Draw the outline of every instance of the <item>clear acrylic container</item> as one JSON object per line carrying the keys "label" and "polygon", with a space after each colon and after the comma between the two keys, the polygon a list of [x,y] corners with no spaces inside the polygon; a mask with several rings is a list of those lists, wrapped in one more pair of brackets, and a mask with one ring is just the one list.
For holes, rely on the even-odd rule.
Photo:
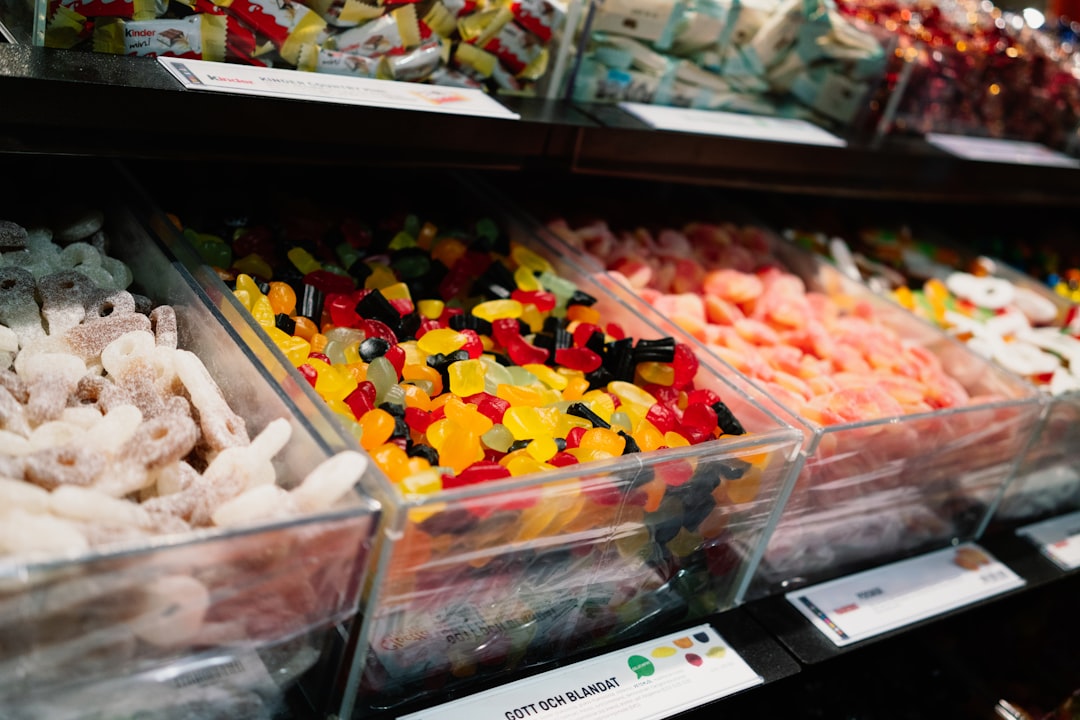
{"label": "clear acrylic container", "polygon": [[[155,537],[153,541],[119,543],[74,555],[29,561],[0,557],[0,704],[5,718],[194,717],[224,716],[269,719],[281,711],[287,694],[317,661],[334,625],[355,616],[379,516],[378,505],[354,491],[332,510],[283,520]],[[99,206],[105,213],[111,255],[128,263],[135,277],[131,290],[176,308],[180,347],[197,353],[253,436],[273,419],[288,419],[292,438],[274,460],[278,484],[293,487],[317,464],[340,449],[315,432],[232,333],[187,272],[170,260],[132,211],[116,202],[117,190],[124,187],[101,161],[78,166],[28,157],[0,159],[1,164],[31,181],[23,186],[34,193],[57,174],[81,172],[110,177],[110,197]],[[14,218],[41,199],[35,196],[10,207]]]}
{"label": "clear acrylic container", "polygon": [[[918,414],[827,426],[805,419],[781,401],[761,401],[804,431],[803,465],[746,597],[753,599],[842,575],[978,535],[1039,424],[1042,406],[1034,388],[993,366],[953,339],[846,277],[817,257],[771,235],[770,252],[779,265],[801,278],[809,289],[833,296],[843,295],[870,304],[876,316],[901,337],[933,355],[971,396],[996,396],[994,401]],[[564,251],[604,282],[610,291],[678,337],[681,331],[602,269],[596,259],[564,244]],[[710,214],[707,202],[698,213]],[[657,212],[671,214],[669,207]]]}
{"label": "clear acrylic container", "polygon": [[[642,453],[410,499],[387,480],[378,497],[385,511],[375,569],[363,606],[364,618],[354,629],[329,695],[336,700],[329,710],[347,718],[418,702],[436,693],[459,692],[514,671],[555,662],[578,652],[735,607],[745,591],[780,503],[789,489],[802,436],[751,399],[752,387],[703,354],[695,386],[716,391],[751,433],[686,447]],[[559,273],[599,300],[595,307],[634,337],[658,338],[664,333],[563,260],[518,220],[492,206],[490,214],[512,239],[521,241],[550,260]],[[220,302],[254,352],[284,361],[214,273],[201,266],[194,272]],[[463,178],[439,176],[447,207],[458,213],[490,203],[467,188]],[[322,401],[290,371],[288,380],[311,394],[311,417],[320,427],[333,428],[345,443],[353,440]],[[656,510],[643,510],[644,492],[663,493]],[[173,228],[160,228],[170,243],[182,242]],[[383,207],[368,197],[363,207]],[[438,203],[427,197],[426,209]],[[199,263],[191,252],[186,261]]]}

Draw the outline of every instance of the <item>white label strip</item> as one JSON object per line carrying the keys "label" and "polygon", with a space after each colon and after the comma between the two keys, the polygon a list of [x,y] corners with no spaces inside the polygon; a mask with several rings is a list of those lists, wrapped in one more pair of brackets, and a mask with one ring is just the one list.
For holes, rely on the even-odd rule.
{"label": "white label strip", "polygon": [[970,160],[1016,164],[1080,168],[1080,161],[1036,143],[1023,141],[929,133],[925,137],[929,143],[951,154]]}
{"label": "white label strip", "polygon": [[516,119],[520,117],[479,90],[308,72],[277,68],[261,68],[243,65],[164,57],[157,60],[188,89],[212,91],[335,103],[509,119]]}
{"label": "white label strip", "polygon": [[898,562],[787,594],[786,598],[837,646],[845,646],[912,623],[1024,585],[1024,580],[976,544],[970,543]]}
{"label": "white label strip", "polygon": [[1017,534],[1025,536],[1032,542],[1040,547],[1041,552],[1063,569],[1071,571],[1080,567],[1080,511],[1017,529]]}
{"label": "white label strip", "polygon": [[622,102],[619,107],[656,129],[759,140],[841,147],[846,146],[846,141],[806,121],[795,119],[769,117],[745,114]]}
{"label": "white label strip", "polygon": [[536,717],[552,720],[659,720],[764,682],[710,625],[702,625],[493,689],[399,718],[405,720],[519,720]]}

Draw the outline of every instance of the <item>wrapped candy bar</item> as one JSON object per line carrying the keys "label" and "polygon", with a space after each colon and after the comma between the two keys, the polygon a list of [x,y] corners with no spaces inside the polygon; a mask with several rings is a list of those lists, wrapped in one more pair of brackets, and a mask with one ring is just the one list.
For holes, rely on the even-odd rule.
{"label": "wrapped candy bar", "polygon": [[138,20],[146,20],[160,17],[164,15],[168,4],[166,0],[61,0],[60,5],[85,17],[101,17],[124,18]]}
{"label": "wrapped candy bar", "polygon": [[197,14],[181,20],[166,19],[139,21],[116,20],[99,22],[94,30],[94,49],[98,52],[150,57],[162,56],[181,57],[217,61],[224,60],[226,53],[226,17],[221,15]]}
{"label": "wrapped candy bar", "polygon": [[325,30],[327,23],[317,13],[301,3],[290,0],[238,0],[224,5],[231,16],[236,17],[256,32],[268,38],[286,62],[295,66],[302,46],[313,41]]}

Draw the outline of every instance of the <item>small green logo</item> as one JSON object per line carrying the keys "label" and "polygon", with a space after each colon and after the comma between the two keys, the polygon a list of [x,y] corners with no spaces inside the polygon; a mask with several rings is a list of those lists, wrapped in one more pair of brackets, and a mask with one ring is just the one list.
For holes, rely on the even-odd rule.
{"label": "small green logo", "polygon": [[628,660],[628,665],[632,672],[634,672],[637,678],[649,676],[655,673],[655,668],[652,662],[648,659],[639,655],[633,655]]}

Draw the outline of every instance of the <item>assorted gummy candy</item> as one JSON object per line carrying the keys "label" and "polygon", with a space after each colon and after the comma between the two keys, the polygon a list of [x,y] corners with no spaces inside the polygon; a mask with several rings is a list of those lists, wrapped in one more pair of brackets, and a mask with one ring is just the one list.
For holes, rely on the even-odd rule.
{"label": "assorted gummy candy", "polygon": [[315,229],[298,220],[283,226],[237,222],[230,239],[185,231],[206,263],[214,266],[284,354],[347,425],[385,473],[408,494],[420,494],[668,447],[687,446],[746,431],[715,391],[694,388],[699,362],[691,348],[670,338],[636,340],[598,313],[596,299],[556,272],[549,261],[526,246],[510,240],[487,218],[468,228],[442,227],[410,215],[371,229],[349,218],[332,228]]}

